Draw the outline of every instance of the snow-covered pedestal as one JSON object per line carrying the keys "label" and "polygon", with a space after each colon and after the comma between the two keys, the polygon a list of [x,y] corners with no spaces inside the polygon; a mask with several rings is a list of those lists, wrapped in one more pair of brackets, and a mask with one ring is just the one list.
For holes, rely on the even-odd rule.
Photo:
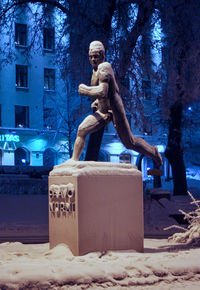
{"label": "snow-covered pedestal", "polygon": [[92,251],[121,250],[132,249],[143,252],[143,203],[142,180],[142,174],[134,166],[127,164],[119,164],[100,162],[74,162],[70,161],[60,167],[56,167],[50,174],[49,179],[49,226],[50,246],[51,248],[61,243],[67,244],[70,248],[74,255],[82,255]]}

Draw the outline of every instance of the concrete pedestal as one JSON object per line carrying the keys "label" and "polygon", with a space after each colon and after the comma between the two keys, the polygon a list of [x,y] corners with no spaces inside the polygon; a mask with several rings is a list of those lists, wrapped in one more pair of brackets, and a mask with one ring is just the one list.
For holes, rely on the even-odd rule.
{"label": "concrete pedestal", "polygon": [[124,166],[117,164],[112,165],[118,170],[114,170],[110,166],[106,168],[105,163],[97,162],[96,165],[100,164],[100,170],[93,167],[88,170],[88,165],[92,162],[78,163],[87,167],[87,169],[81,168],[77,168],[69,173],[69,168],[65,170],[60,169],[52,171],[49,180],[49,224],[50,246],[51,248],[60,243],[64,243],[68,245],[74,255],[82,255],[92,251],[121,250],[133,249],[142,252],[143,250],[143,204],[142,177],[141,172],[131,166]]}

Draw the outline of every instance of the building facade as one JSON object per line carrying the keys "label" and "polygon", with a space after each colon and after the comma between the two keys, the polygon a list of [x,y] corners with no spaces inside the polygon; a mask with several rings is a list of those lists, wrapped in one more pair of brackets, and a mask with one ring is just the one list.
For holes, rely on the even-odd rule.
{"label": "building facade", "polygon": [[0,71],[0,165],[53,165],[62,162],[66,157],[66,152],[60,149],[66,141],[57,130],[58,115],[56,111],[54,100],[62,93],[63,85],[59,72],[55,65],[55,29],[53,21],[48,22],[40,30],[34,43],[30,44],[33,38],[33,22],[29,14],[28,9],[16,9],[14,18],[10,26],[12,30],[8,36],[8,27],[4,28],[0,42],[2,47],[9,42],[12,55],[14,56],[12,61],[7,60],[3,62],[4,54],[0,55],[2,65]]}

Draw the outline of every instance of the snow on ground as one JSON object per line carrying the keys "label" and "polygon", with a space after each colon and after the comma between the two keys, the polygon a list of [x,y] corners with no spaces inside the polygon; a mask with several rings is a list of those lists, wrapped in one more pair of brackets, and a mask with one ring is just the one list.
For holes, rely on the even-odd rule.
{"label": "snow on ground", "polygon": [[[123,289],[152,290],[200,290],[200,248],[191,248],[191,246],[177,245],[170,243],[163,239],[145,239],[145,253],[139,253],[132,251],[110,251],[106,253],[97,252],[78,257],[74,257],[66,245],[60,245],[49,251],[49,244],[23,244],[18,242],[10,243],[8,242],[0,244],[0,289],[3,290],[33,289],[64,290],[68,289],[72,290],[89,289],[95,290],[104,289],[119,290]],[[28,236],[43,235],[48,236],[48,215],[47,196],[0,196],[1,203],[0,212],[0,238],[17,237],[24,235]],[[160,205],[157,201],[146,198],[145,211],[146,218],[145,221],[146,233],[150,233],[154,236],[158,235],[163,227],[174,224],[174,220],[169,218],[169,214],[178,212],[179,208],[183,209],[187,198],[178,197],[170,200],[161,201],[164,207]],[[200,197],[200,188],[199,171],[189,171],[191,178],[188,178],[189,190],[196,196]],[[163,184],[163,188],[171,190],[171,182]]]}
{"label": "snow on ground", "polygon": [[59,245],[53,249],[49,251],[49,244],[25,245],[18,242],[0,244],[0,289],[66,289],[103,289],[107,288],[112,289],[166,289],[170,290],[175,289],[189,289],[195,290],[200,289],[200,248],[185,248],[184,245],[176,245],[168,243],[167,240],[149,239],[145,239],[145,253],[139,253],[132,251],[109,251],[105,253],[96,252],[87,254],[83,256],[73,256],[71,252],[67,246],[63,244]]}

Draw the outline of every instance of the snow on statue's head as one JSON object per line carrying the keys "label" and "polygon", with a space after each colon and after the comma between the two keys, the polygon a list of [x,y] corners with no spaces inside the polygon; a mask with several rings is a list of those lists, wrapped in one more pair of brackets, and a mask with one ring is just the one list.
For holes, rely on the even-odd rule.
{"label": "snow on statue's head", "polygon": [[105,59],[105,49],[103,44],[101,43],[103,42],[97,41],[92,41],[90,44],[89,49],[89,53],[92,52],[99,52]]}

